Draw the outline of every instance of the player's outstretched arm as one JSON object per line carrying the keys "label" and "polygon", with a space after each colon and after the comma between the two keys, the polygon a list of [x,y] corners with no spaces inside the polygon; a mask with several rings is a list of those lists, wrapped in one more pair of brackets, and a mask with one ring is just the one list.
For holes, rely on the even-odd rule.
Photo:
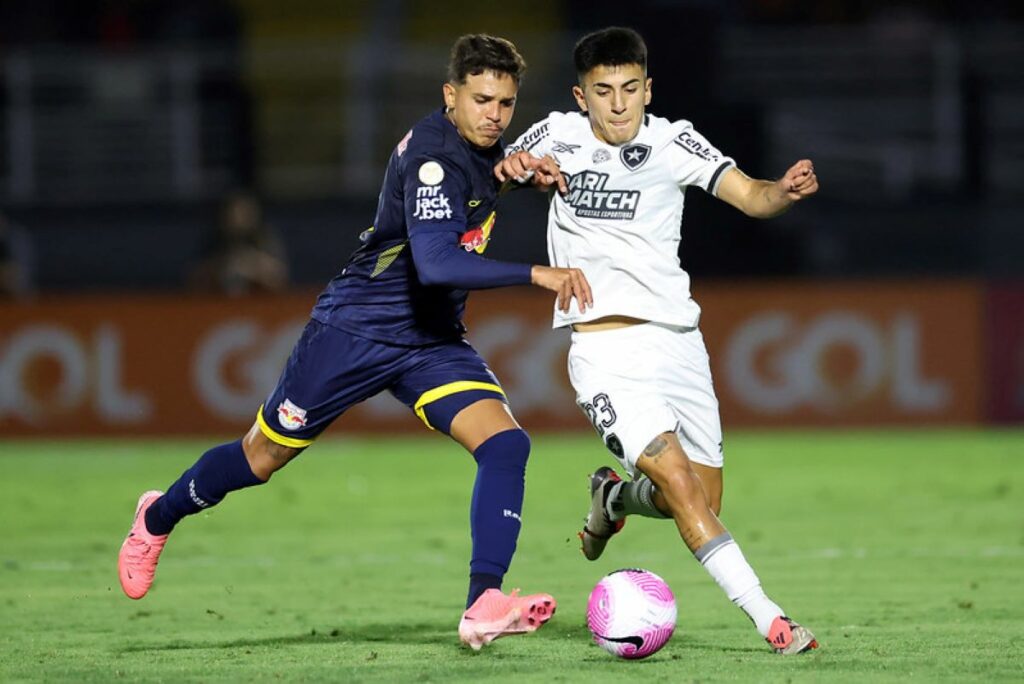
{"label": "player's outstretched arm", "polygon": [[515,285],[533,284],[555,292],[559,308],[568,313],[571,300],[576,299],[581,312],[585,311],[593,302],[589,284],[580,269],[542,266],[491,260],[467,251],[460,246],[458,231],[436,230],[417,233],[410,236],[410,246],[419,281],[424,285],[449,287],[468,290],[485,289]]}
{"label": "player's outstretched arm", "polygon": [[772,218],[785,212],[796,202],[804,199],[816,193],[819,186],[812,162],[805,159],[797,162],[777,181],[752,179],[737,168],[733,168],[726,172],[718,187],[717,196],[749,216],[757,218]]}
{"label": "player's outstretched arm", "polygon": [[581,313],[593,306],[592,293],[588,282],[583,272],[576,268],[565,268],[534,265],[531,270],[531,283],[557,293],[557,305],[562,312],[569,313],[571,299],[575,298]]}
{"label": "player's outstretched arm", "polygon": [[497,164],[494,168],[494,175],[499,181],[504,182],[514,180],[522,184],[530,180],[535,187],[544,191],[556,185],[560,193],[566,193],[568,189],[565,179],[556,160],[549,156],[538,158],[525,151],[519,151],[511,154]]}

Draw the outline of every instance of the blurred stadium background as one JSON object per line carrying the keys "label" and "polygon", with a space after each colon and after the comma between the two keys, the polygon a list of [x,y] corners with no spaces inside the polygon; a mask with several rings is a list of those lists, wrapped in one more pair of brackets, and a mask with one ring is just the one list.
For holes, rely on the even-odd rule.
{"label": "blurred stadium background", "polygon": [[[0,681],[261,681],[270,678],[333,681],[630,681],[642,676],[589,645],[583,617],[587,593],[603,572],[638,563],[667,577],[680,599],[680,628],[671,645],[641,666],[646,681],[1020,681],[1021,594],[1024,379],[1024,3],[1007,0],[631,0],[520,0],[514,3],[395,0],[0,0],[0,545]],[[387,155],[409,126],[439,104],[449,45],[461,33],[487,31],[516,41],[530,65],[509,138],[552,109],[573,109],[571,46],[586,31],[612,24],[635,26],[649,41],[656,115],[688,119],[753,176],[776,177],[798,158],[813,158],[823,186],[818,196],[781,218],[758,223],[699,192],[688,192],[681,261],[693,276],[722,410],[730,468],[725,518],[772,593],[816,630],[824,648],[800,661],[774,659],[665,526],[638,519],[598,564],[582,561],[575,546],[588,469],[608,460],[573,401],[565,370],[566,333],[550,330],[550,299],[530,289],[476,293],[470,298],[469,337],[503,380],[518,417],[534,438],[523,534],[509,585],[555,593],[560,615],[536,637],[503,641],[486,659],[457,649],[453,626],[463,597],[472,463],[454,444],[428,434],[403,406],[383,395],[342,418],[317,455],[192,522],[162,561],[158,589],[139,604],[119,594],[112,565],[138,491],[167,484],[208,445],[248,429],[322,286],[344,262],[371,221]],[[527,192],[503,202],[488,256],[544,262],[544,197]]]}
{"label": "blurred stadium background", "polygon": [[[0,213],[6,297],[0,305],[0,428],[1,436],[233,434],[249,425],[322,284],[337,271],[372,218],[383,168],[392,147],[412,123],[438,104],[448,47],[460,33],[486,31],[515,40],[530,64],[509,139],[551,109],[573,109],[571,47],[582,32],[609,24],[634,26],[648,39],[655,96],[651,112],[670,118],[687,118],[753,176],[775,177],[797,158],[813,158],[823,184],[819,196],[780,219],[758,223],[698,192],[688,193],[681,260],[693,277],[727,427],[974,425],[1024,422],[1024,8],[1012,1],[938,2],[755,0],[637,0],[633,2],[523,0],[497,11],[476,2],[273,0],[91,0],[6,0],[0,3]],[[535,292],[493,292],[471,297],[470,336],[506,383],[519,417],[529,429],[587,430],[564,377],[565,334],[548,330],[548,298]],[[196,276],[215,245],[219,206],[241,190],[261,206],[267,229],[262,245],[281,265],[278,279],[240,285]],[[544,262],[544,200],[539,194],[505,200],[489,256]],[[401,405],[385,396],[344,417],[337,429],[352,431],[419,429]]]}

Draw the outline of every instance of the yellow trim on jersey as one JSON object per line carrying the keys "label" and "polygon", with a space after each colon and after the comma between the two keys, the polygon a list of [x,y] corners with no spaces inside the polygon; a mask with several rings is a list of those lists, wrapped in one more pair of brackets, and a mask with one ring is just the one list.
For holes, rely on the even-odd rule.
{"label": "yellow trim on jersey", "polygon": [[273,442],[280,445],[293,448],[303,448],[312,444],[314,440],[310,439],[299,439],[282,436],[273,430],[266,422],[262,415],[263,406],[262,404],[257,414],[257,422],[262,433]]}
{"label": "yellow trim on jersey", "polygon": [[428,404],[456,393],[473,390],[490,390],[502,395],[506,396],[502,388],[496,384],[478,381],[455,381],[429,390],[421,395],[414,405],[414,410],[416,414],[430,430],[435,430],[428,420],[425,414],[425,406]]}
{"label": "yellow trim on jersey", "polygon": [[375,278],[393,264],[407,243],[403,242],[384,251],[379,254],[377,262],[373,270],[370,275],[371,278]]}
{"label": "yellow trim on jersey", "polygon": [[492,211],[486,220],[480,226],[482,232],[483,242],[473,250],[478,254],[483,254],[487,248],[495,221],[496,215],[496,211]]}

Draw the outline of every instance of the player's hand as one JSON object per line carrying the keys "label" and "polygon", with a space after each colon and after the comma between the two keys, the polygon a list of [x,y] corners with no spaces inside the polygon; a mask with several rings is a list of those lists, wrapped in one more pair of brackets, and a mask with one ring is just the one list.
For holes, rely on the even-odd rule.
{"label": "player's hand", "polygon": [[571,300],[575,298],[581,314],[593,305],[592,293],[588,282],[582,271],[576,268],[563,268],[534,265],[531,272],[531,283],[557,293],[557,306],[564,313],[569,313]]}
{"label": "player's hand", "polygon": [[783,178],[777,181],[786,197],[792,201],[799,201],[816,193],[819,187],[817,178],[811,160],[804,159],[797,162],[787,171]]}
{"label": "player's hand", "polygon": [[494,168],[494,175],[502,183],[513,179],[521,183],[531,180],[534,186],[545,190],[557,185],[559,192],[565,194],[568,190],[567,184],[558,164],[552,157],[547,155],[542,158],[538,158],[525,151],[519,151],[510,155],[497,164]]}

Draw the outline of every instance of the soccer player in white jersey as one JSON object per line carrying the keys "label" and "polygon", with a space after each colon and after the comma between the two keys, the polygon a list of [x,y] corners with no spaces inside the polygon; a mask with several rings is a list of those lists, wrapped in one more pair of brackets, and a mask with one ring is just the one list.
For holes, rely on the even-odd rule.
{"label": "soccer player in white jersey", "polygon": [[800,653],[818,647],[812,632],[789,619],[781,608],[766,595],[755,572],[717,516],[721,508],[723,452],[720,420],[705,346],[698,325],[700,309],[690,294],[690,281],[678,258],[685,189],[694,185],[755,218],[773,218],[817,191],[818,183],[810,160],[797,161],[778,181],[750,179],[685,120],[671,121],[644,113],[653,93],[646,71],[647,49],[641,37],[631,29],[609,28],[583,37],[573,52],[579,83],[572,88],[580,112],[552,113],[525,132],[494,171],[499,180],[527,178],[548,156],[559,163],[563,180],[541,170],[533,183],[546,187],[558,182],[560,192],[552,194],[548,223],[549,254],[552,266],[581,268],[591,284],[594,304],[589,310],[555,311],[554,326],[572,328],[568,367],[578,402],[621,465],[635,480],[625,483],[612,468],[604,467],[591,475],[591,508],[581,535],[584,556],[595,561],[629,514],[674,519],[684,543],[778,654]]}

